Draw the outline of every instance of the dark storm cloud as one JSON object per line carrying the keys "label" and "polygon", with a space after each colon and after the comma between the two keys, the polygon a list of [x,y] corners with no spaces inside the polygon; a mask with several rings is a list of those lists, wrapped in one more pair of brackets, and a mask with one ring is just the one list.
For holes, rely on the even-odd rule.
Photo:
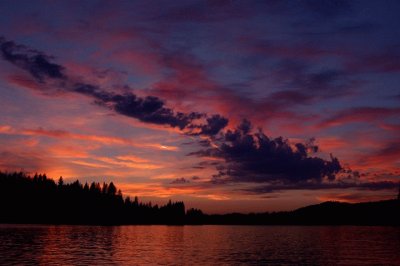
{"label": "dark storm cloud", "polygon": [[8,61],[17,66],[27,71],[39,82],[44,82],[45,78],[61,79],[65,78],[64,72],[64,67],[50,62],[51,57],[37,51],[29,49],[22,45],[18,45],[11,41],[7,41],[2,37],[0,37],[0,46],[1,54],[4,60]]}
{"label": "dark storm cloud", "polygon": [[111,101],[115,103],[114,108],[118,113],[128,116],[136,118],[144,122],[156,124],[164,124],[168,125],[172,127],[177,127],[182,130],[189,126],[193,120],[198,119],[205,115],[198,113],[193,112],[188,114],[180,112],[175,112],[171,109],[165,107],[165,103],[157,97],[149,96],[142,98],[136,96],[132,94],[127,94],[125,95],[118,95],[113,97]]}
{"label": "dark storm cloud", "polygon": [[212,116],[207,118],[206,121],[207,123],[203,125],[197,126],[193,126],[193,128],[197,128],[201,130],[197,133],[193,133],[193,135],[203,135],[214,136],[218,134],[221,130],[227,126],[229,121],[224,117],[220,115],[214,115]]}
{"label": "dark storm cloud", "polygon": [[[42,53],[17,44],[11,41],[7,41],[3,38],[0,38],[1,51],[3,59],[28,72],[39,82],[44,83],[46,79],[63,80],[58,86],[66,91],[78,93],[94,98],[96,103],[100,105],[109,107],[118,113],[130,117],[135,118],[143,122],[161,125],[167,125],[171,127],[177,127],[181,130],[187,129],[191,131],[198,128],[199,133],[187,133],[191,134],[212,136],[218,134],[228,123],[229,120],[219,115],[213,115],[209,117],[205,114],[193,112],[187,113],[177,112],[170,108],[166,107],[165,102],[159,98],[153,96],[139,97],[132,93],[118,94],[106,91],[97,85],[75,82],[73,78],[69,77],[64,74],[64,67],[50,62],[52,58]],[[193,123],[193,121],[201,119],[205,118],[206,124]]]}
{"label": "dark storm cloud", "polygon": [[[73,89],[73,91],[93,97],[96,99],[96,103],[109,106],[118,113],[126,116],[135,118],[143,122],[162,125],[168,125],[172,127],[177,127],[181,130],[186,129],[192,130],[195,128],[200,128],[198,135],[216,135],[227,125],[228,121],[226,118],[218,115],[214,115],[208,118],[206,114],[194,112],[188,113],[177,112],[170,108],[166,107],[165,102],[159,98],[153,96],[139,97],[132,93],[118,94],[111,93],[100,89],[99,87],[88,84],[76,84]],[[206,118],[206,124],[193,124],[193,121],[201,119],[202,118]]]}
{"label": "dark storm cloud", "polygon": [[316,157],[311,157],[310,154],[317,151],[319,148],[311,143],[298,143],[293,146],[286,140],[281,137],[273,139],[266,136],[261,130],[254,134],[250,134],[251,126],[248,121],[244,121],[237,129],[233,131],[229,130],[224,134],[222,139],[218,141],[218,147],[211,147],[189,154],[204,157],[211,157],[222,158],[225,163],[217,165],[218,174],[214,176],[215,183],[228,182],[253,182],[257,183],[272,182],[298,183],[311,181],[316,182],[322,182],[325,177],[331,181],[335,179],[336,175],[343,169],[337,158],[331,156],[330,160],[326,160]]}
{"label": "dark storm cloud", "polygon": [[144,97],[139,97],[132,93],[118,94],[111,93],[100,89],[99,87],[88,84],[76,84],[72,91],[90,96],[96,99],[96,103],[109,106],[118,113],[126,116],[135,118],[143,122],[162,125],[168,125],[172,127],[177,127],[181,130],[188,128],[189,130],[199,126],[202,129],[199,135],[207,135],[216,134],[228,124],[222,125],[215,122],[216,118],[227,122],[228,120],[217,115],[206,119],[207,123],[203,125],[195,125],[191,122],[208,116],[204,114],[195,112],[187,113],[177,112],[170,108],[166,107],[165,102],[157,97],[151,96]]}
{"label": "dark storm cloud", "polygon": [[143,122],[155,124],[166,125],[173,127],[177,127],[182,130],[186,128],[194,119],[199,119],[205,115],[193,112],[188,114],[173,111],[172,109],[165,107],[165,103],[157,97],[149,96],[143,98],[139,97],[132,93],[118,94],[111,93],[100,89],[99,87],[88,84],[76,84],[72,91],[90,96],[96,99],[95,101],[100,105],[105,105],[109,106],[118,113],[126,116],[135,118]]}

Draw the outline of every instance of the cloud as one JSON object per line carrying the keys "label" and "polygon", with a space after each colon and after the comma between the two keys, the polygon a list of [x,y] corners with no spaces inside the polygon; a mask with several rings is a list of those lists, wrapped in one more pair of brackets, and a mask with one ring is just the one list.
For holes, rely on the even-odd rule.
{"label": "cloud", "polygon": [[218,134],[221,130],[227,126],[229,121],[224,117],[220,115],[214,115],[212,116],[207,118],[206,121],[207,123],[202,125],[196,126],[198,125],[192,125],[191,127],[197,129],[201,130],[197,133],[191,133],[194,135],[201,135],[214,136]]}
{"label": "cloud", "polygon": [[0,37],[0,48],[1,54],[4,60],[8,61],[21,68],[29,72],[37,81],[43,83],[45,78],[61,79],[65,79],[64,71],[64,67],[50,62],[48,61],[53,58],[35,50],[29,49],[22,45],[18,45],[11,41],[7,41],[2,37]]}
{"label": "cloud", "polygon": [[358,165],[385,166],[386,169],[388,169],[392,166],[394,166],[396,170],[396,165],[400,164],[400,140],[392,140],[386,143],[381,147],[377,150],[368,154],[361,156],[358,161]]}
{"label": "cloud", "polygon": [[305,98],[303,99],[300,98],[298,102],[291,102],[294,104],[308,104],[311,100],[324,99],[328,99],[334,97],[340,97],[352,93],[352,88],[359,82],[356,78],[343,71],[339,68],[332,67],[328,69],[317,70],[313,69],[304,61],[295,60],[292,58],[285,58],[287,59],[280,60],[275,69],[274,74],[277,84],[282,84],[282,80],[287,80],[285,86],[290,91],[299,91],[300,94],[295,96]]}
{"label": "cloud", "polygon": [[131,147],[150,149],[160,150],[177,151],[179,147],[173,146],[169,146],[163,145],[159,143],[151,143],[134,141],[129,139],[111,136],[93,135],[78,134],[62,130],[47,130],[42,128],[28,129],[24,129],[14,128],[8,125],[0,125],[0,134],[16,135],[37,136],[42,136],[54,138],[65,139],[74,139],[78,140],[96,142],[100,143],[104,145],[116,145],[133,146]]}
{"label": "cloud", "polygon": [[[193,176],[189,178],[187,178],[183,177],[174,179],[174,180],[169,183],[170,184],[178,185],[183,184],[190,184],[192,180],[194,182],[195,182],[201,179],[199,176]],[[201,188],[201,185],[200,186]]]}
{"label": "cloud", "polygon": [[161,125],[167,125],[174,128],[178,127],[181,131],[193,123],[192,122],[205,116],[204,114],[193,112],[187,114],[180,112],[176,112],[171,109],[166,107],[164,101],[163,101],[157,97],[152,96],[148,96],[144,98],[139,97],[132,93],[118,94],[113,93],[103,90],[99,87],[91,84],[77,83],[72,88],[73,92],[83,94],[95,98],[96,103],[100,105],[104,105],[109,107],[118,113],[126,116],[135,118],[143,122]]}
{"label": "cloud", "polygon": [[201,118],[204,114],[194,113],[194,112],[187,114],[180,112],[175,112],[171,109],[164,107],[165,105],[163,101],[156,97],[150,96],[145,97],[147,98],[140,98],[132,94],[125,95],[120,95],[114,96],[112,101],[115,103],[114,108],[117,112],[121,114],[139,119],[141,121],[156,124],[166,124],[172,127],[177,127],[181,130],[185,129],[195,119]]}
{"label": "cloud", "polygon": [[370,194],[365,192],[357,193],[349,191],[350,192],[344,193],[334,193],[324,194],[317,197],[318,200],[323,202],[328,201],[337,201],[353,203],[376,201],[387,200],[393,199],[393,194],[389,194],[388,192],[383,192],[378,194],[374,192]]}
{"label": "cloud", "polygon": [[177,178],[171,182],[169,183],[172,184],[183,184],[190,183],[190,181],[183,177],[181,178]]}
{"label": "cloud", "polygon": [[[3,59],[28,72],[40,83],[44,83],[48,80],[62,81],[56,85],[66,91],[85,95],[94,99],[97,104],[108,107],[118,113],[130,117],[134,118],[146,123],[161,125],[165,125],[182,130],[187,129],[191,131],[194,129],[199,129],[198,135],[217,135],[228,123],[229,120],[219,115],[214,115],[209,117],[205,114],[194,112],[187,113],[179,112],[167,107],[163,100],[155,96],[140,97],[131,92],[120,94],[107,91],[97,85],[79,82],[63,73],[65,69],[63,66],[49,62],[52,58],[42,53],[17,44],[11,41],[7,41],[1,37],[0,39],[1,51]],[[193,122],[205,118],[206,123],[202,125],[200,121]]]}
{"label": "cloud", "polygon": [[292,145],[286,140],[281,137],[273,139],[269,138],[260,130],[254,134],[251,133],[251,126],[250,122],[246,120],[233,131],[228,130],[221,139],[215,142],[207,148],[188,154],[203,157],[210,157],[221,158],[225,161],[217,166],[218,173],[213,177],[213,181],[217,183],[236,182],[247,182],[264,183],[268,182],[299,183],[308,181],[321,182],[325,179],[334,180],[337,174],[343,169],[338,159],[331,155],[330,160],[326,160],[316,157],[311,157],[311,154],[319,150],[312,140],[308,143],[298,143]]}
{"label": "cloud", "polygon": [[365,72],[369,73],[373,72],[380,73],[396,73],[400,71],[400,54],[398,46],[389,46],[384,48],[384,52],[378,52],[374,54],[363,55],[356,58],[350,58],[353,60],[347,60],[345,66],[349,71],[358,72]]}
{"label": "cloud", "polygon": [[378,120],[382,120],[389,117],[395,116],[400,114],[400,108],[376,107],[358,107],[356,108],[351,108],[340,111],[336,114],[319,124],[321,128],[340,125],[348,123],[357,122],[369,122]]}
{"label": "cloud", "polygon": [[288,106],[298,104],[306,104],[311,102],[315,100],[315,96],[307,94],[306,93],[294,90],[285,90],[281,91],[275,92],[268,96],[268,99],[271,103],[272,104],[284,106]]}
{"label": "cloud", "polygon": [[[186,134],[193,136],[203,136],[207,138],[200,140],[200,145],[205,147],[201,150],[190,154],[219,160],[213,162],[208,165],[217,167],[218,173],[213,176],[213,183],[244,182],[284,184],[302,184],[306,182],[324,183],[326,180],[333,181],[338,173],[343,170],[339,160],[332,156],[329,160],[311,156],[318,151],[318,147],[311,142],[293,144],[281,137],[273,139],[268,137],[260,130],[256,133],[252,133],[252,126],[250,121],[245,120],[234,130],[223,131],[229,125],[229,120],[219,114],[211,115],[195,112],[180,112],[166,106],[165,101],[155,96],[140,97],[132,92],[118,93],[109,91],[96,84],[82,82],[75,78],[65,74],[65,67],[51,62],[52,57],[6,40],[2,38],[0,42],[3,59],[26,71],[39,83],[51,82],[64,91],[84,95],[92,99],[100,106],[106,107],[122,115],[137,119],[143,122],[177,128]],[[341,73],[336,71],[325,71],[303,76],[304,69],[297,70],[294,65],[294,78],[301,87],[313,91],[321,87],[338,88],[343,86],[336,82]],[[269,99],[272,107],[291,105],[297,102],[308,102],[312,100],[308,93],[303,93],[296,90],[288,90],[270,95]],[[189,79],[195,81],[194,87],[205,86],[210,92],[215,89],[215,84],[205,81],[201,81],[204,73],[195,65]],[[34,133],[49,134],[54,137],[64,137],[66,132],[43,132],[39,130]],[[178,179],[172,182],[185,182],[190,182],[185,179]],[[183,79],[188,79],[184,74]]]}
{"label": "cloud", "polygon": [[243,189],[243,191],[253,194],[264,194],[271,193],[284,190],[319,190],[342,189],[348,189],[367,190],[372,191],[387,190],[394,189],[398,187],[398,182],[388,181],[378,181],[376,182],[343,182],[321,183],[316,183],[304,182],[293,184],[272,184]]}
{"label": "cloud", "polygon": [[48,165],[54,162],[49,162],[49,160],[45,160],[40,152],[36,152],[22,151],[23,150],[17,151],[12,151],[4,150],[0,152],[0,168],[4,170],[15,171],[15,170],[28,171],[34,171],[40,169],[45,169]]}

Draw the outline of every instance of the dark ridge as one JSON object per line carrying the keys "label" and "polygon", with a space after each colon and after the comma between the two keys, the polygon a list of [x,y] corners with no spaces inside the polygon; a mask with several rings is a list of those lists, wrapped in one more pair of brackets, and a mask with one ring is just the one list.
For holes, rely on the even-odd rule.
{"label": "dark ridge", "polygon": [[236,213],[221,215],[212,215],[204,214],[200,209],[190,209],[185,212],[184,202],[169,202],[163,206],[154,205],[140,202],[136,196],[133,201],[128,197],[124,198],[121,191],[112,183],[89,183],[81,184],[78,180],[72,183],[65,184],[61,177],[57,183],[43,174],[36,174],[32,177],[22,172],[8,173],[0,172],[0,223],[53,224],[119,225],[132,224],[162,224],[191,225],[212,224],[223,225],[227,224],[244,225],[381,225],[400,226],[400,190],[398,199],[353,204],[336,202],[326,202],[301,208],[290,212],[255,213],[245,214]]}
{"label": "dark ridge", "polygon": [[400,226],[400,200],[389,200],[373,202],[358,203],[326,202],[297,209],[293,211],[285,212],[259,213],[243,214],[236,213],[223,215],[209,215],[203,218],[205,223],[214,224],[270,225],[375,225]]}

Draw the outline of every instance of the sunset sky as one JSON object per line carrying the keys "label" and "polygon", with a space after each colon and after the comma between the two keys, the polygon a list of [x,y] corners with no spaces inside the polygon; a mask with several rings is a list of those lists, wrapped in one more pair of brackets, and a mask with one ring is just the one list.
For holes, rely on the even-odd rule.
{"label": "sunset sky", "polygon": [[211,213],[287,210],[328,200],[353,202],[393,198],[397,193],[400,169],[400,1],[363,1],[327,0],[271,1],[0,1],[0,171],[46,172],[49,177],[56,179],[61,175],[66,181],[113,182],[126,194],[157,203],[165,203],[168,199],[184,201],[187,207],[195,207]]}

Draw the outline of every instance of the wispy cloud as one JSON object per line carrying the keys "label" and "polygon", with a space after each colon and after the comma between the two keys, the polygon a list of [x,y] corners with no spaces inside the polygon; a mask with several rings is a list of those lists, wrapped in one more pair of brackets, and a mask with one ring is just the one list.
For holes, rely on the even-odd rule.
{"label": "wispy cloud", "polygon": [[20,129],[14,128],[8,125],[0,125],[0,134],[18,135],[35,136],[43,136],[52,138],[69,139],[73,139],[87,141],[95,142],[99,143],[103,145],[121,145],[135,147],[139,148],[152,149],[162,150],[175,151],[179,150],[179,147],[166,145],[158,143],[150,143],[135,141],[129,139],[117,137],[107,136],[90,135],[80,134],[70,132],[63,130],[47,130],[42,128],[32,129]]}

